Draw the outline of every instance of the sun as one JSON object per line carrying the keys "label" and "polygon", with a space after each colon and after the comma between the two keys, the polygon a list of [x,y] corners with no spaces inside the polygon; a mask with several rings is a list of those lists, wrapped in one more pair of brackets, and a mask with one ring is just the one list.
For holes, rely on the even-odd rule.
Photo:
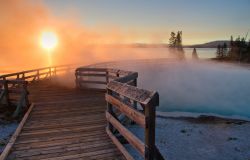
{"label": "sun", "polygon": [[41,46],[45,49],[51,50],[51,49],[55,48],[58,42],[58,40],[56,34],[54,32],[46,31],[47,32],[43,32],[41,36]]}

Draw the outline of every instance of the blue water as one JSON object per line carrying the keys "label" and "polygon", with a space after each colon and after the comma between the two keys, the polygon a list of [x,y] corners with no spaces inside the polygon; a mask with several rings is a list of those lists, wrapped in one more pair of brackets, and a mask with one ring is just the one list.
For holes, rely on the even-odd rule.
{"label": "blue water", "polygon": [[158,110],[163,111],[173,111],[216,114],[227,116],[241,116],[250,118],[250,70],[230,65],[226,65],[203,62],[201,63],[194,62],[178,63],[180,62],[173,63],[161,65],[156,64],[152,66],[147,65],[147,70],[143,69],[139,69],[140,77],[140,84],[143,88],[147,88],[158,91],[160,95],[160,106]]}

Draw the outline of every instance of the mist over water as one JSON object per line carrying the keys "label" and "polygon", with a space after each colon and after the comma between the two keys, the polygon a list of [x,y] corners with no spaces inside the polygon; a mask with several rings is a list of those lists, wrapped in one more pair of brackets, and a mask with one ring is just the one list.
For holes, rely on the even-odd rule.
{"label": "mist over water", "polygon": [[154,60],[150,61],[129,61],[110,64],[106,66],[116,67],[139,72],[138,86],[143,88],[158,91],[160,95],[160,104],[159,111],[176,112],[190,112],[194,113],[217,114],[225,116],[237,116],[250,118],[250,97],[249,99],[250,91],[250,67],[241,67],[231,64],[224,64],[206,61],[184,61],[180,62],[172,60]]}

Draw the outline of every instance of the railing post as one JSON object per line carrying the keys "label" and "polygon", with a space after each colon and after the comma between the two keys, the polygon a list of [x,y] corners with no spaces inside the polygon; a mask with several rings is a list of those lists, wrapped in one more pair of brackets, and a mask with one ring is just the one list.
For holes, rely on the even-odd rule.
{"label": "railing post", "polygon": [[22,78],[20,79],[25,80],[25,73],[22,73]]}
{"label": "railing post", "polygon": [[116,74],[116,77],[119,77],[119,69]]}
{"label": "railing post", "polygon": [[[134,79],[133,84],[136,88],[137,86],[137,79],[138,78]],[[135,101],[133,101],[133,106],[136,110],[137,108],[137,102]]]}
{"label": "railing post", "polygon": [[40,80],[40,77],[39,70],[37,70],[37,80]]}
{"label": "railing post", "polygon": [[56,76],[56,71],[57,67],[54,67],[54,76]]}
{"label": "railing post", "polygon": [[51,79],[51,66],[49,69],[49,76]]}
{"label": "railing post", "polygon": [[78,71],[76,69],[75,74],[75,78],[76,88],[80,89],[78,88],[80,88],[80,84],[78,76]]}
{"label": "railing post", "polygon": [[29,93],[27,88],[28,86],[28,82],[26,81],[25,80],[24,85],[23,87],[26,94],[25,95],[25,104],[23,105],[28,106],[29,105],[29,101],[28,96]]}
{"label": "railing post", "polygon": [[106,84],[110,83],[109,82],[109,73],[107,69],[106,74]]}
{"label": "railing post", "polygon": [[145,109],[146,124],[145,133],[145,159],[148,160],[153,160],[155,155],[155,106],[147,105],[146,104]]}
{"label": "railing post", "polygon": [[[112,115],[113,115],[113,111],[112,104],[111,105],[108,101],[107,104],[107,112],[108,112]],[[107,122],[108,129],[113,133],[114,129],[111,123],[109,122]],[[112,95],[112,91],[108,89],[107,90],[107,94]]]}
{"label": "railing post", "polygon": [[11,105],[10,104],[9,100],[9,96],[8,83],[6,79],[6,77],[3,77],[4,84],[3,82],[3,84],[5,92],[5,98],[7,106]]}

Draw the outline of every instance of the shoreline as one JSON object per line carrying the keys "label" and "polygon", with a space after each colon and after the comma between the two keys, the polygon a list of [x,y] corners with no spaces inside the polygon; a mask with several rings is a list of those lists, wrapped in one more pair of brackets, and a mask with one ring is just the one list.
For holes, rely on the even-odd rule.
{"label": "shoreline", "polygon": [[156,116],[160,118],[164,118],[181,119],[198,119],[202,120],[208,119],[221,120],[238,121],[250,122],[250,118],[234,115],[230,116],[226,116],[213,113],[201,113],[183,112],[168,112],[156,111]]}

